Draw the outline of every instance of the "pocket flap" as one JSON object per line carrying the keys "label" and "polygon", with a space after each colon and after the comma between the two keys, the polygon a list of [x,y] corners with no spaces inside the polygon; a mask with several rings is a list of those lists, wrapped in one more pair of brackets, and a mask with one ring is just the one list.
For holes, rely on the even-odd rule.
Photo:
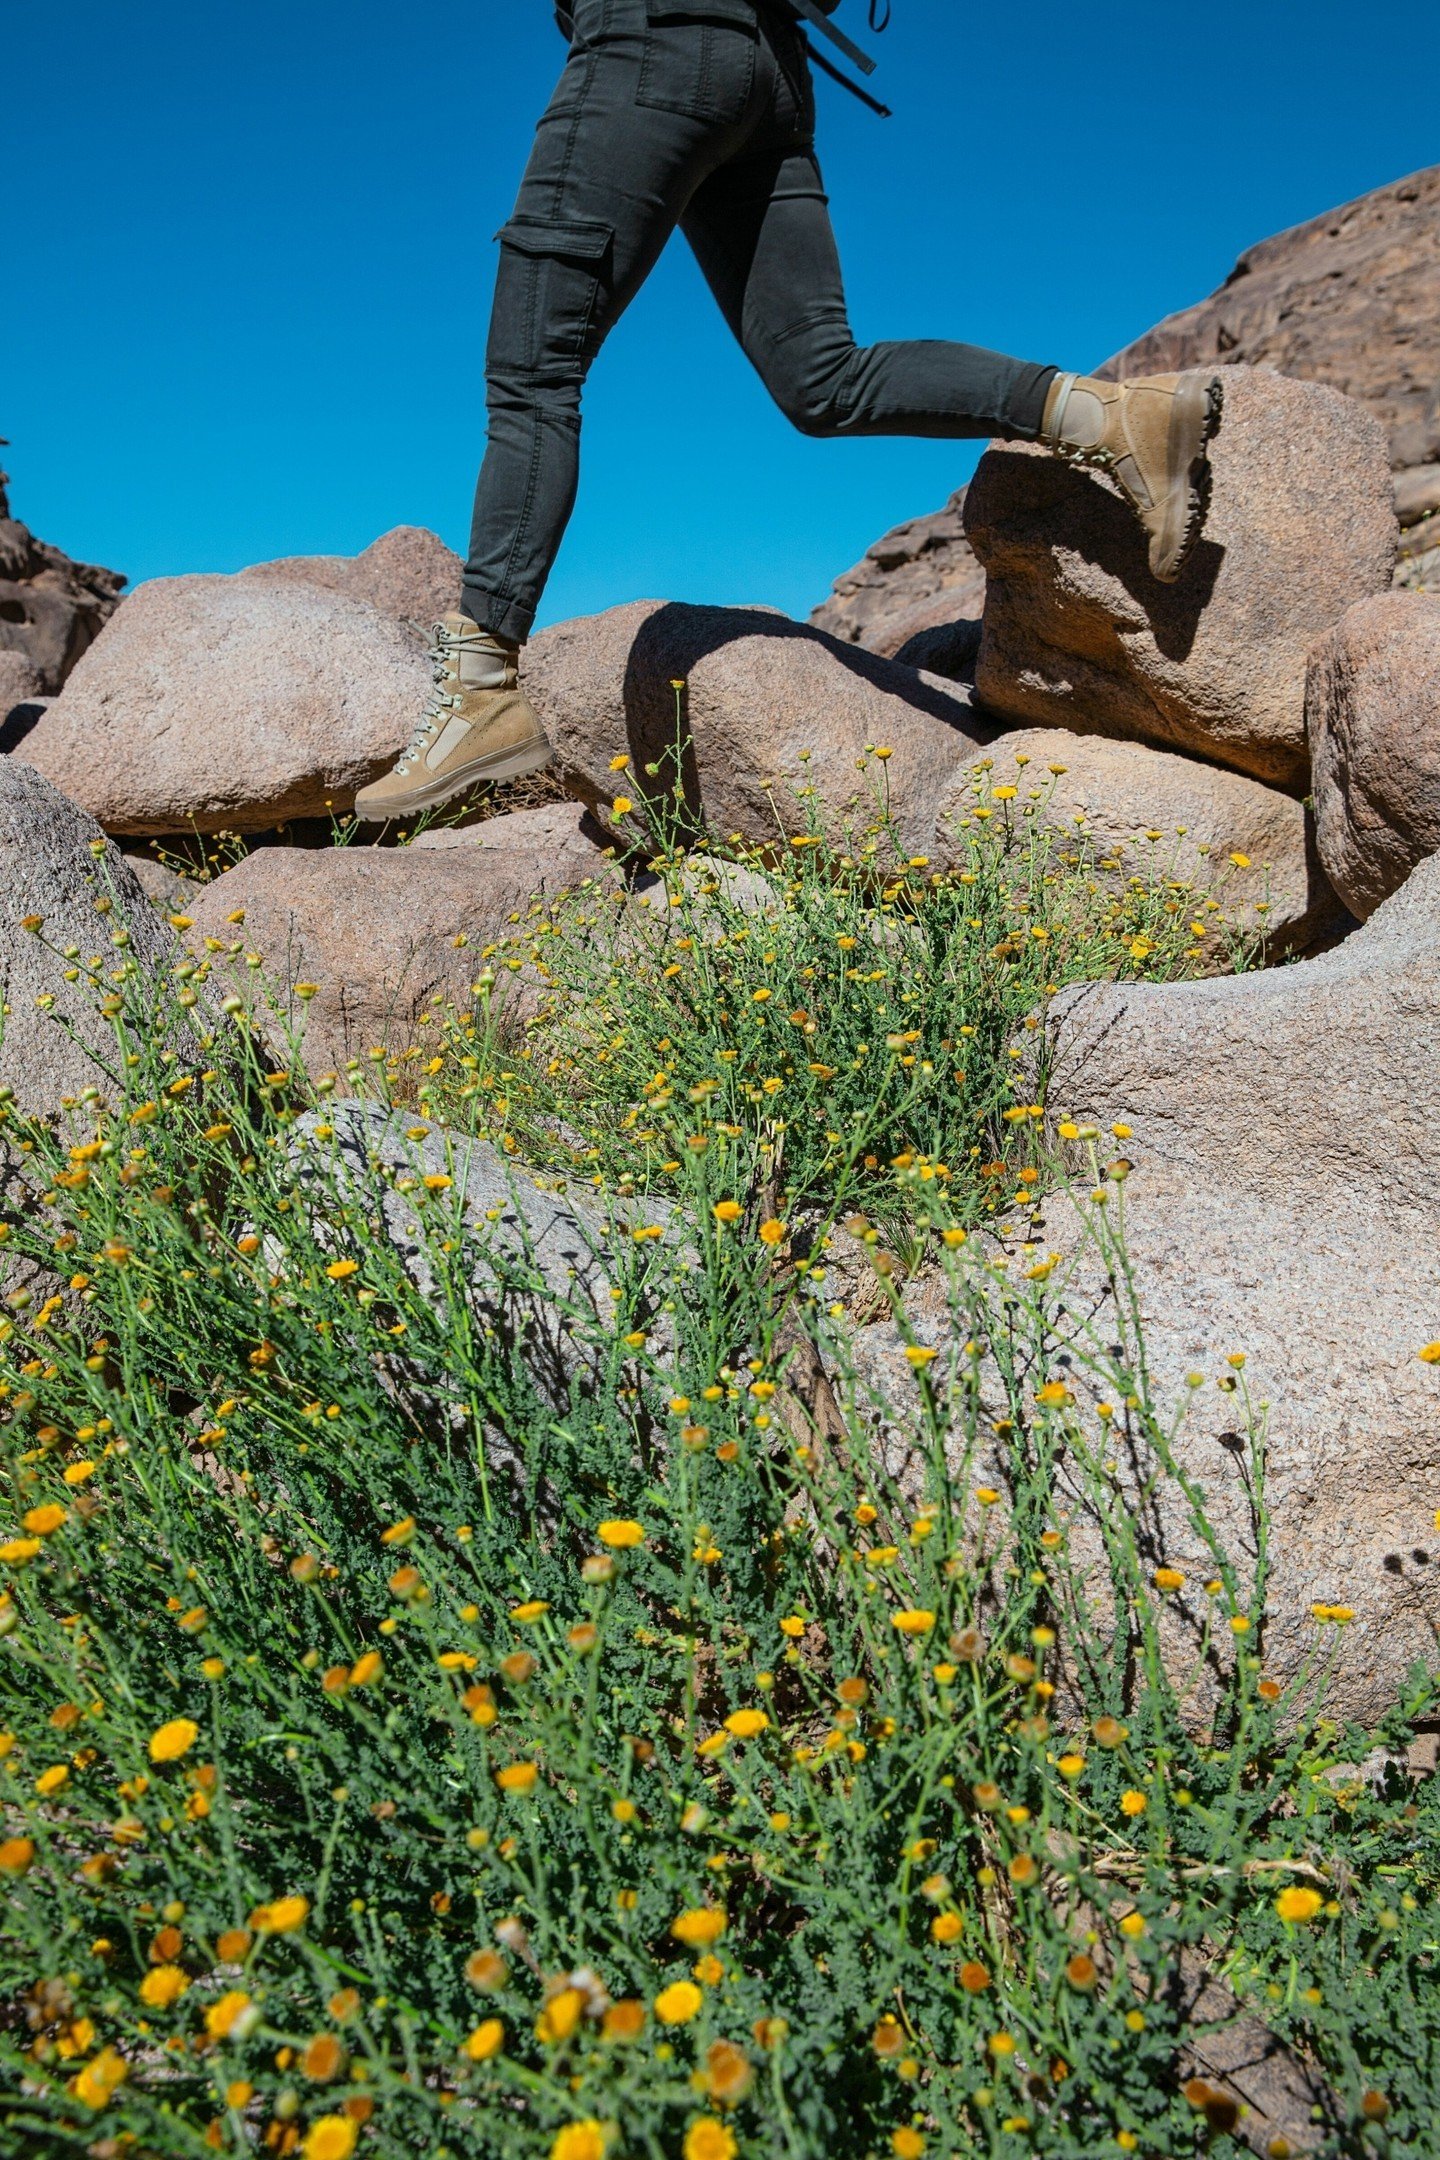
{"label": "pocket flap", "polygon": [[650,22],[693,21],[737,25],[754,31],[758,28],[756,0],[646,0],[646,13]]}
{"label": "pocket flap", "polygon": [[521,215],[511,219],[495,236],[499,242],[531,255],[581,258],[587,260],[599,260],[608,252],[613,240],[613,227],[599,221],[541,219]]}

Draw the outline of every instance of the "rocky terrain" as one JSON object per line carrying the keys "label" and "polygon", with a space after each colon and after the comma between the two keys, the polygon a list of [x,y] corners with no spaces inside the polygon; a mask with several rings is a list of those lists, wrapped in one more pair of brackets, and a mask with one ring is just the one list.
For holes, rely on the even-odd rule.
{"label": "rocky terrain", "polygon": [[[527,653],[527,686],[550,731],[565,799],[425,834],[412,846],[327,844],[328,826],[405,743],[429,686],[424,627],[457,593],[460,565],[434,535],[402,527],[350,560],[292,557],[238,574],[154,580],[115,608],[120,579],[71,564],[7,520],[0,591],[0,957],[13,1021],[0,1040],[0,1080],[43,1110],[76,1091],[90,1021],[55,1059],[21,917],[76,918],[98,852],[140,923],[132,950],[157,976],[181,938],[254,974],[293,1016],[295,983],[307,982],[306,1056],[320,1072],[408,1034],[546,894],[591,880],[621,894],[655,836],[631,794],[665,792],[695,836],[773,849],[818,810],[831,837],[883,787],[893,858],[943,876],[973,815],[975,775],[1039,802],[1056,829],[1087,837],[1118,882],[1138,849],[1164,839],[1186,878],[1231,864],[1227,909],[1274,960],[1317,951],[1295,965],[1197,982],[1068,990],[1045,1013],[1054,1114],[1133,1128],[1129,1213],[1154,1370],[1177,1387],[1192,1363],[1247,1342],[1271,1408],[1277,1540],[1290,1574],[1318,1599],[1344,1591],[1358,1613],[1339,1681],[1345,1707],[1375,1712],[1440,1618],[1425,1538],[1435,1509],[1440,1410],[1416,1352],[1440,1333],[1433,1246],[1440,1222],[1431,1128],[1440,1091],[1440,599],[1431,534],[1440,512],[1440,167],[1253,248],[1214,298],[1167,321],[1110,364],[1112,371],[1221,360],[1228,378],[1206,533],[1174,587],[1151,581],[1135,526],[1107,480],[1021,446],[992,445],[963,501],[888,534],[807,626],[769,610],[637,601],[546,631]],[[209,881],[178,883],[150,849],[225,832],[264,841]],[[1116,1290],[1055,1200],[1046,1233],[1073,1265],[1075,1312],[1101,1312]],[[1225,1491],[1224,1403],[1188,1444],[1195,1472]],[[883,1379],[897,1342],[872,1328],[863,1352]]]}
{"label": "rocky terrain", "polygon": [[23,699],[54,695],[117,607],[126,579],[114,571],[73,561],[58,548],[38,539],[10,513],[7,475],[0,471],[0,718]]}
{"label": "rocky terrain", "polygon": [[[1208,362],[1267,367],[1296,378],[1330,385],[1366,407],[1386,431],[1401,538],[1394,582],[1405,589],[1440,589],[1440,173],[1440,165],[1409,176],[1247,249],[1217,293],[1157,325],[1095,370],[1108,377],[1171,371]],[[842,575],[811,619],[844,640],[951,672],[962,672],[974,646],[965,628],[983,612],[984,572],[966,536],[963,487],[941,510],[900,523],[872,545],[861,562]]]}

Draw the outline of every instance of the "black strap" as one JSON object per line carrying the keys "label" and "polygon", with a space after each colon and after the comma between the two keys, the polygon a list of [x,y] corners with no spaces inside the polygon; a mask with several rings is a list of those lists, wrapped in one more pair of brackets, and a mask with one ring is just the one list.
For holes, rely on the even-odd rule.
{"label": "black strap", "polygon": [[796,10],[843,53],[850,62],[867,76],[875,72],[876,62],[841,31],[835,27],[816,0],[790,0]]}
{"label": "black strap", "polygon": [[893,117],[891,109],[854,81],[819,51],[806,38],[805,47],[810,62],[828,77],[839,84],[880,117]]}

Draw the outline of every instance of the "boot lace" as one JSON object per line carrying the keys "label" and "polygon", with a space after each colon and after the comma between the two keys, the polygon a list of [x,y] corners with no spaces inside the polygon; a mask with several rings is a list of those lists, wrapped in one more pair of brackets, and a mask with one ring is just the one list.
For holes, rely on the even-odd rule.
{"label": "boot lace", "polygon": [[480,634],[449,632],[443,623],[433,625],[430,652],[434,689],[412,736],[396,761],[395,772],[403,777],[435,738],[450,713],[460,708],[463,701],[461,694],[446,692],[447,681],[458,680],[458,657],[461,651],[485,642]]}

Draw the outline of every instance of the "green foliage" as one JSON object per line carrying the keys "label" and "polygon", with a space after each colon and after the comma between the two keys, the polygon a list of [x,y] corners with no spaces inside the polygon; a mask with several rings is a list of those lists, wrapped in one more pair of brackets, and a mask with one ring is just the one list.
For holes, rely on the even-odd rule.
{"label": "green foliage", "polygon": [[[1027,1106],[1044,1079],[1024,1046],[1040,1047],[1037,1009],[1069,982],[1100,979],[1165,981],[1194,972],[1207,948],[1219,967],[1248,965],[1256,943],[1225,914],[1230,865],[1205,889],[1174,875],[1177,843],[1141,843],[1134,864],[1100,856],[1084,838],[1064,842],[1042,817],[1056,782],[1046,775],[1022,802],[981,767],[956,834],[957,866],[943,872],[898,852],[880,781],[871,822],[828,838],[811,788],[812,827],[766,851],[737,845],[693,858],[677,844],[655,856],[642,908],[601,880],[551,907],[538,907],[480,976],[481,1024],[451,1032],[449,1075],[430,1091],[444,1114],[513,1144],[524,1159],[586,1173],[605,1188],[724,1193],[767,1184],[781,1203],[892,1207],[891,1158],[906,1151],[946,1164],[952,1205],[967,1220],[983,1220],[1011,1199],[997,1184],[1009,1162],[1024,1163]],[[538,1009],[525,1032],[483,1027],[490,985],[510,971],[524,975]],[[471,1077],[456,1091],[457,1056]]]}
{"label": "green foliage", "polygon": [[[267,1060],[242,1015],[181,1055],[174,1008],[150,1009],[138,975],[115,994],[113,1070],[59,1133],[0,1105],[41,1199],[12,1225],[6,1253],[66,1275],[61,1289],[19,1288],[1,1325],[0,1720],[0,2150],[18,2155],[267,2153],[720,2159],[1227,2153],[1245,2150],[1206,2071],[1207,2033],[1244,2019],[1283,2042],[1328,2154],[1431,2151],[1439,2067],[1436,1784],[1350,1770],[1372,1743],[1323,1723],[1324,1655],[1282,1694],[1264,1672],[1267,1559],[1220,1553],[1214,1589],[1165,1587],[1111,1468],[1111,1445],[1203,1528],[1203,1497],[1179,1477],[1173,1414],[1148,1396],[1139,1341],[1085,1346],[1118,1409],[1097,1432],[1053,1358],[1052,1281],[1012,1278],[967,1231],[988,1189],[958,1166],[1005,1144],[1012,1028],[1045,980],[984,963],[1021,890],[998,850],[973,949],[942,889],[827,898],[800,851],[768,938],[723,915],[704,998],[648,960],[607,971],[603,1022],[563,1004],[507,1037],[484,1000],[408,1111],[345,1103]],[[826,1221],[858,1195],[944,1277],[951,1321],[939,1356],[911,1332],[901,1266],[882,1276],[907,1392],[887,1404],[857,1370],[850,1325],[827,1280]],[[535,1181],[516,1168],[513,1203],[469,1205],[466,1120],[549,1156],[549,1184],[602,1190],[571,1282],[515,1234]],[[805,982],[836,1092],[738,1005],[763,965],[778,1010]],[[1160,1654],[1169,1598],[1202,1615],[1203,1723]],[[917,935],[933,958],[855,990],[832,954],[847,921],[873,954]],[[919,984],[957,986],[919,1068],[883,1040]],[[554,982],[581,991],[603,946],[564,916],[540,946]],[[712,1140],[671,1157],[625,1122],[665,1062],[642,1116]],[[1098,1526],[1112,1598],[1094,1617],[1079,1518]],[[1094,1229],[1123,1277],[1123,1165]],[[1420,1679],[1383,1736],[1388,1764],[1432,1696]],[[1264,1427],[1235,1380],[1263,1520]],[[976,1028],[964,1094],[941,1082],[962,1024]],[[588,1025],[616,1059],[580,1085]]]}

